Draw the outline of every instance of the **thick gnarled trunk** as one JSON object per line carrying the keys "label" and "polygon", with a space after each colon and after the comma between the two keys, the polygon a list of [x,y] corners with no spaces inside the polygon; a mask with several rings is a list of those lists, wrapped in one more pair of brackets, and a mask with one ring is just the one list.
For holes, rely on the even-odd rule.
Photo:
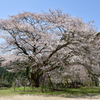
{"label": "thick gnarled trunk", "polygon": [[35,87],[39,87],[40,85],[40,78],[42,75],[42,71],[38,71],[40,72],[37,71],[35,72],[31,72],[31,81],[34,86]]}
{"label": "thick gnarled trunk", "polygon": [[34,82],[31,84],[34,84],[34,87],[39,87],[39,80],[40,76],[37,74],[31,73],[31,82]]}

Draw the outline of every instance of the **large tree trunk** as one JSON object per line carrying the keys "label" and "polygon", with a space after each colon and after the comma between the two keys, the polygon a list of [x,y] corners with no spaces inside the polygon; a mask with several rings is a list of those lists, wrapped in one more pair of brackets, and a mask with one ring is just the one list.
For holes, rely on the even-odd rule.
{"label": "large tree trunk", "polygon": [[35,64],[30,68],[32,68],[30,72],[31,74],[31,81],[34,85],[34,87],[39,87],[40,83],[39,80],[40,78],[43,74],[42,70],[39,68],[39,65]]}
{"label": "large tree trunk", "polygon": [[34,85],[34,87],[39,87],[40,83],[39,84],[40,75],[33,73],[31,73],[31,82],[35,82],[33,83]]}

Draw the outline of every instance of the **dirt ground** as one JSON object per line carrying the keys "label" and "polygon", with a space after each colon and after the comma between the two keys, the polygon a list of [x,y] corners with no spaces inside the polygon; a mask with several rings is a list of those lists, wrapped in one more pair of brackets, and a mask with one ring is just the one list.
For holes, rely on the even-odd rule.
{"label": "dirt ground", "polygon": [[91,97],[83,98],[72,98],[58,97],[54,97],[50,96],[52,97],[48,96],[43,96],[29,95],[15,95],[11,96],[2,96],[1,95],[0,100],[100,100],[100,96]]}

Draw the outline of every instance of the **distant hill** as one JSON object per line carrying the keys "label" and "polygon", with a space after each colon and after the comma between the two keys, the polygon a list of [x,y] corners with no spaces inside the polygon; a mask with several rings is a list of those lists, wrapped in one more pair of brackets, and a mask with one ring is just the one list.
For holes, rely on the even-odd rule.
{"label": "distant hill", "polygon": [[7,73],[7,71],[4,67],[0,67],[0,79],[1,79],[3,74],[6,73]]}
{"label": "distant hill", "polygon": [[[2,87],[6,87],[4,86],[9,87],[13,86],[12,85],[12,82],[16,82],[16,80],[19,81],[20,80],[21,81],[21,79],[26,78],[28,79],[26,80],[30,81],[30,78],[28,74],[28,71],[26,70],[21,71],[17,72],[10,72],[6,70],[9,70],[5,68],[7,67],[0,67],[0,86]],[[20,84],[19,86],[21,86]],[[28,69],[28,68],[27,67],[27,69]],[[22,82],[20,82],[20,83],[21,83]],[[29,83],[30,82],[28,82],[28,83]]]}

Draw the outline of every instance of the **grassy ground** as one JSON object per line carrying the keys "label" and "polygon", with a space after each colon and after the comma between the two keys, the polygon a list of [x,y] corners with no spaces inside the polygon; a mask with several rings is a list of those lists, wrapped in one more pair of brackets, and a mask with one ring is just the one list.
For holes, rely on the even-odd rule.
{"label": "grassy ground", "polygon": [[37,95],[41,95],[56,96],[70,97],[74,97],[89,96],[94,96],[100,94],[100,88],[98,87],[99,88],[94,87],[96,88],[81,88],[77,89],[67,88],[66,91],[44,91],[42,94],[40,86],[39,88],[34,88],[34,89],[32,92],[32,88],[28,87],[25,88],[25,92],[24,93],[24,88],[22,87],[18,88],[17,89],[16,87],[15,92],[14,92],[13,88],[0,88],[0,96],[9,95],[15,95],[19,94],[21,95],[28,94]]}

